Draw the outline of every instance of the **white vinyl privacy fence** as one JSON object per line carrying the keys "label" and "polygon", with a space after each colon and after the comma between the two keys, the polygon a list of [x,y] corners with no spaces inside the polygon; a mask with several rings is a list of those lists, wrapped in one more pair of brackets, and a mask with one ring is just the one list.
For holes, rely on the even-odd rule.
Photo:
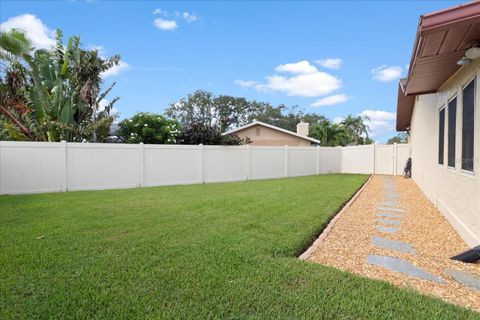
{"label": "white vinyl privacy fence", "polygon": [[331,173],[355,173],[401,175],[410,149],[407,144],[340,147],[278,147],[175,145],[114,144],[21,142],[2,142],[0,144],[0,194],[12,194],[120,188],[233,181],[276,178]]}

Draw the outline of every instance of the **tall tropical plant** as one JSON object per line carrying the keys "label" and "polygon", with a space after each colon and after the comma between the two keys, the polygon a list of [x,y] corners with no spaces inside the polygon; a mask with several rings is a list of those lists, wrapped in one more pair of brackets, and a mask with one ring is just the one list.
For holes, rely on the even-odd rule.
{"label": "tall tropical plant", "polygon": [[350,114],[343,119],[341,123],[344,126],[347,133],[350,138],[350,141],[358,145],[360,141],[362,136],[368,138],[369,128],[365,122],[370,120],[370,118],[366,116],[363,117],[359,115],[355,117]]}
{"label": "tall tropical plant", "polygon": [[349,140],[349,137],[346,132],[345,127],[339,124],[333,123],[326,119],[319,124],[315,124],[311,126],[309,136],[316,139],[320,141],[320,146],[343,146],[347,144]]}
{"label": "tall tropical plant", "polygon": [[[111,107],[119,98],[114,99],[102,110],[98,112],[100,103],[110,91],[114,84],[102,93],[100,89],[102,84],[101,73],[119,63],[120,57],[116,56],[105,60],[99,57],[97,51],[86,51],[80,48],[80,37],[70,37],[66,46],[63,45],[63,33],[57,29],[56,46],[50,50],[41,49],[37,50],[32,49],[27,37],[21,31],[13,30],[0,35],[0,59],[5,67],[1,82],[1,119],[3,126],[3,132],[10,132],[10,139],[57,141],[61,140],[74,141],[86,140],[91,141],[97,141],[97,131],[106,132],[105,127],[109,127],[114,118],[110,114]],[[9,84],[8,79],[20,73],[21,85]],[[28,124],[34,124],[35,131],[30,130]],[[18,111],[20,104],[24,111]],[[17,101],[13,101],[12,97],[16,97]]]}
{"label": "tall tropical plant", "polygon": [[21,31],[13,30],[8,33],[0,33],[0,122],[4,124],[0,128],[0,139],[7,139],[12,138],[15,140],[34,140],[35,136],[40,135],[30,115],[32,111],[27,105],[27,101],[25,98],[26,88],[29,83],[25,66],[21,62],[21,57],[29,53],[31,49],[31,43]]}

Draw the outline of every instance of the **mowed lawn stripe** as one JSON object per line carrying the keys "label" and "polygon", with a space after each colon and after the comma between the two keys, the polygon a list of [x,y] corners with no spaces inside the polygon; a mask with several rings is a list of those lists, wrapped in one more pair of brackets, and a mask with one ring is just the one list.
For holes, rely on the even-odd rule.
{"label": "mowed lawn stripe", "polygon": [[63,318],[97,318],[102,319],[125,318],[216,318],[223,319],[268,318],[296,319],[300,318],[375,319],[418,318],[425,319],[478,318],[478,314],[408,290],[398,289],[387,283],[363,278],[316,264],[300,261],[296,258],[318,235],[329,220],[369,177],[362,175],[342,175],[333,174],[287,179],[105,191],[93,191],[0,197],[0,319]]}

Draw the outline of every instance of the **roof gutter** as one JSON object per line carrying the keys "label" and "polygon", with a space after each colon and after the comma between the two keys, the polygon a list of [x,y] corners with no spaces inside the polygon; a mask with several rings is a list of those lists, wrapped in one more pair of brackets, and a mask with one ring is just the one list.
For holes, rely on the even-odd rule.
{"label": "roof gutter", "polygon": [[422,25],[422,32],[428,31],[433,28],[437,29],[444,26],[447,26],[452,23],[460,23],[464,21],[472,19],[480,16],[480,14],[472,15],[472,7],[479,7],[479,1],[473,1],[471,2],[442,10],[430,13],[423,16],[425,21]]}

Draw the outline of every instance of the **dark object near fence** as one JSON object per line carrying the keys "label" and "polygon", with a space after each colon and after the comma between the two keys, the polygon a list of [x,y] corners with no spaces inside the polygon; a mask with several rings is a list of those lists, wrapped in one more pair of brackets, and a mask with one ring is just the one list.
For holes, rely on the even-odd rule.
{"label": "dark object near fence", "polygon": [[412,159],[413,158],[409,157],[406,163],[404,170],[404,176],[410,178],[411,176],[412,160]]}
{"label": "dark object near fence", "polygon": [[477,246],[453,257],[451,257],[452,260],[456,260],[468,263],[475,263],[480,260],[480,245]]}

